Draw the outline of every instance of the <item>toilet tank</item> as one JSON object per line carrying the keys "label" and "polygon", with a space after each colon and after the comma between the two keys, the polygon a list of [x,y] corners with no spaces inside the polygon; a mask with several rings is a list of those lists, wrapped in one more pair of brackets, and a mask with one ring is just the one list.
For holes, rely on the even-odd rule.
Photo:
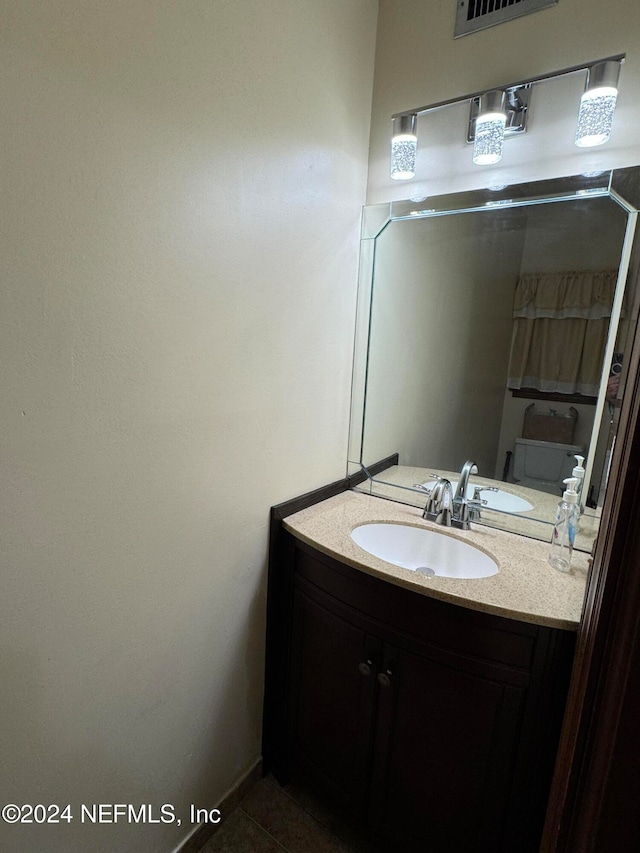
{"label": "toilet tank", "polygon": [[516,438],[515,443],[513,473],[514,479],[524,485],[555,493],[561,492],[563,488],[563,480],[571,475],[573,469],[577,463],[573,457],[577,454],[583,454],[583,448],[575,445],[562,444],[522,438]]}

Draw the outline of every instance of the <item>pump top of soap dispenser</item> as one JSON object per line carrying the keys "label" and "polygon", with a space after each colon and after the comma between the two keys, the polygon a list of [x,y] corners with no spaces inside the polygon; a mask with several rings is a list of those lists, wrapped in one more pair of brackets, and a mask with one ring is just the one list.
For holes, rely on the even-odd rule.
{"label": "pump top of soap dispenser", "polygon": [[572,472],[572,476],[579,478],[584,478],[585,470],[583,465],[585,457],[580,455],[575,455],[575,459],[577,460],[577,464],[574,468]]}
{"label": "pump top of soap dispenser", "polygon": [[578,499],[578,494],[576,490],[576,487],[579,481],[575,476],[562,481],[567,485],[567,488],[563,494],[562,500],[567,503],[577,503]]}

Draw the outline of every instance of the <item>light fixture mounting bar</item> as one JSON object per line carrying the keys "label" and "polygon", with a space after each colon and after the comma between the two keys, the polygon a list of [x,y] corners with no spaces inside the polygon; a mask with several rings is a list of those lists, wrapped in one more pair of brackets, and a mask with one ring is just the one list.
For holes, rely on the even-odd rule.
{"label": "light fixture mounting bar", "polygon": [[[505,90],[506,98],[506,122],[504,132],[505,138],[526,132],[528,111],[532,86],[531,82],[523,85],[511,87]],[[467,138],[468,143],[474,142],[476,131],[476,121],[480,106],[480,97],[473,97],[470,102],[470,111]]]}
{"label": "light fixture mounting bar", "polygon": [[[560,77],[586,71],[594,65],[604,62],[613,61],[623,63],[626,56],[624,53],[603,58],[542,75],[531,79],[527,79],[498,86],[488,87],[492,89],[501,89],[506,91],[515,90],[526,86],[530,87],[535,84]],[[391,119],[413,115],[417,116],[435,111],[445,107],[460,103],[471,102],[485,93],[488,89],[484,89],[463,96],[438,102],[393,114]]]}

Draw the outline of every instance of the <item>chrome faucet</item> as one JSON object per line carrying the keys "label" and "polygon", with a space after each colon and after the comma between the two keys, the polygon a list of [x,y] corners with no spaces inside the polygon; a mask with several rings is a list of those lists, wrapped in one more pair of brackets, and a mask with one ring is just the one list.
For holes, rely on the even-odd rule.
{"label": "chrome faucet", "polygon": [[469,475],[477,472],[477,466],[473,461],[467,460],[463,466],[456,491],[454,496],[451,481],[432,472],[431,476],[437,480],[431,491],[420,485],[416,485],[430,495],[423,512],[423,518],[444,526],[451,526],[465,530],[470,529],[471,520],[479,517],[479,508],[487,502],[478,498],[475,493],[473,500],[466,497]]}
{"label": "chrome faucet", "polygon": [[456,526],[466,530],[470,529],[470,521],[480,519],[480,507],[488,502],[480,498],[478,489],[474,490],[473,498],[469,499],[467,495],[469,478],[471,474],[478,474],[478,469],[476,463],[472,460],[466,460],[462,467],[456,490],[454,497],[454,522],[457,522]]}
{"label": "chrome faucet", "polygon": [[478,474],[478,469],[476,463],[471,460],[466,460],[461,471],[454,498],[454,501],[460,504],[461,501],[467,497],[467,492],[468,482],[470,474]]}

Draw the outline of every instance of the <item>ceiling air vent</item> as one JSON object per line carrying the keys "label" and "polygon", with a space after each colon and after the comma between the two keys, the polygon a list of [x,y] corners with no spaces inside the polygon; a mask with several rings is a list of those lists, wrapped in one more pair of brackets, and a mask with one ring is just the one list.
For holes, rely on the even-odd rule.
{"label": "ceiling air vent", "polygon": [[457,0],[457,10],[454,37],[457,38],[539,10],[557,4],[559,0]]}

